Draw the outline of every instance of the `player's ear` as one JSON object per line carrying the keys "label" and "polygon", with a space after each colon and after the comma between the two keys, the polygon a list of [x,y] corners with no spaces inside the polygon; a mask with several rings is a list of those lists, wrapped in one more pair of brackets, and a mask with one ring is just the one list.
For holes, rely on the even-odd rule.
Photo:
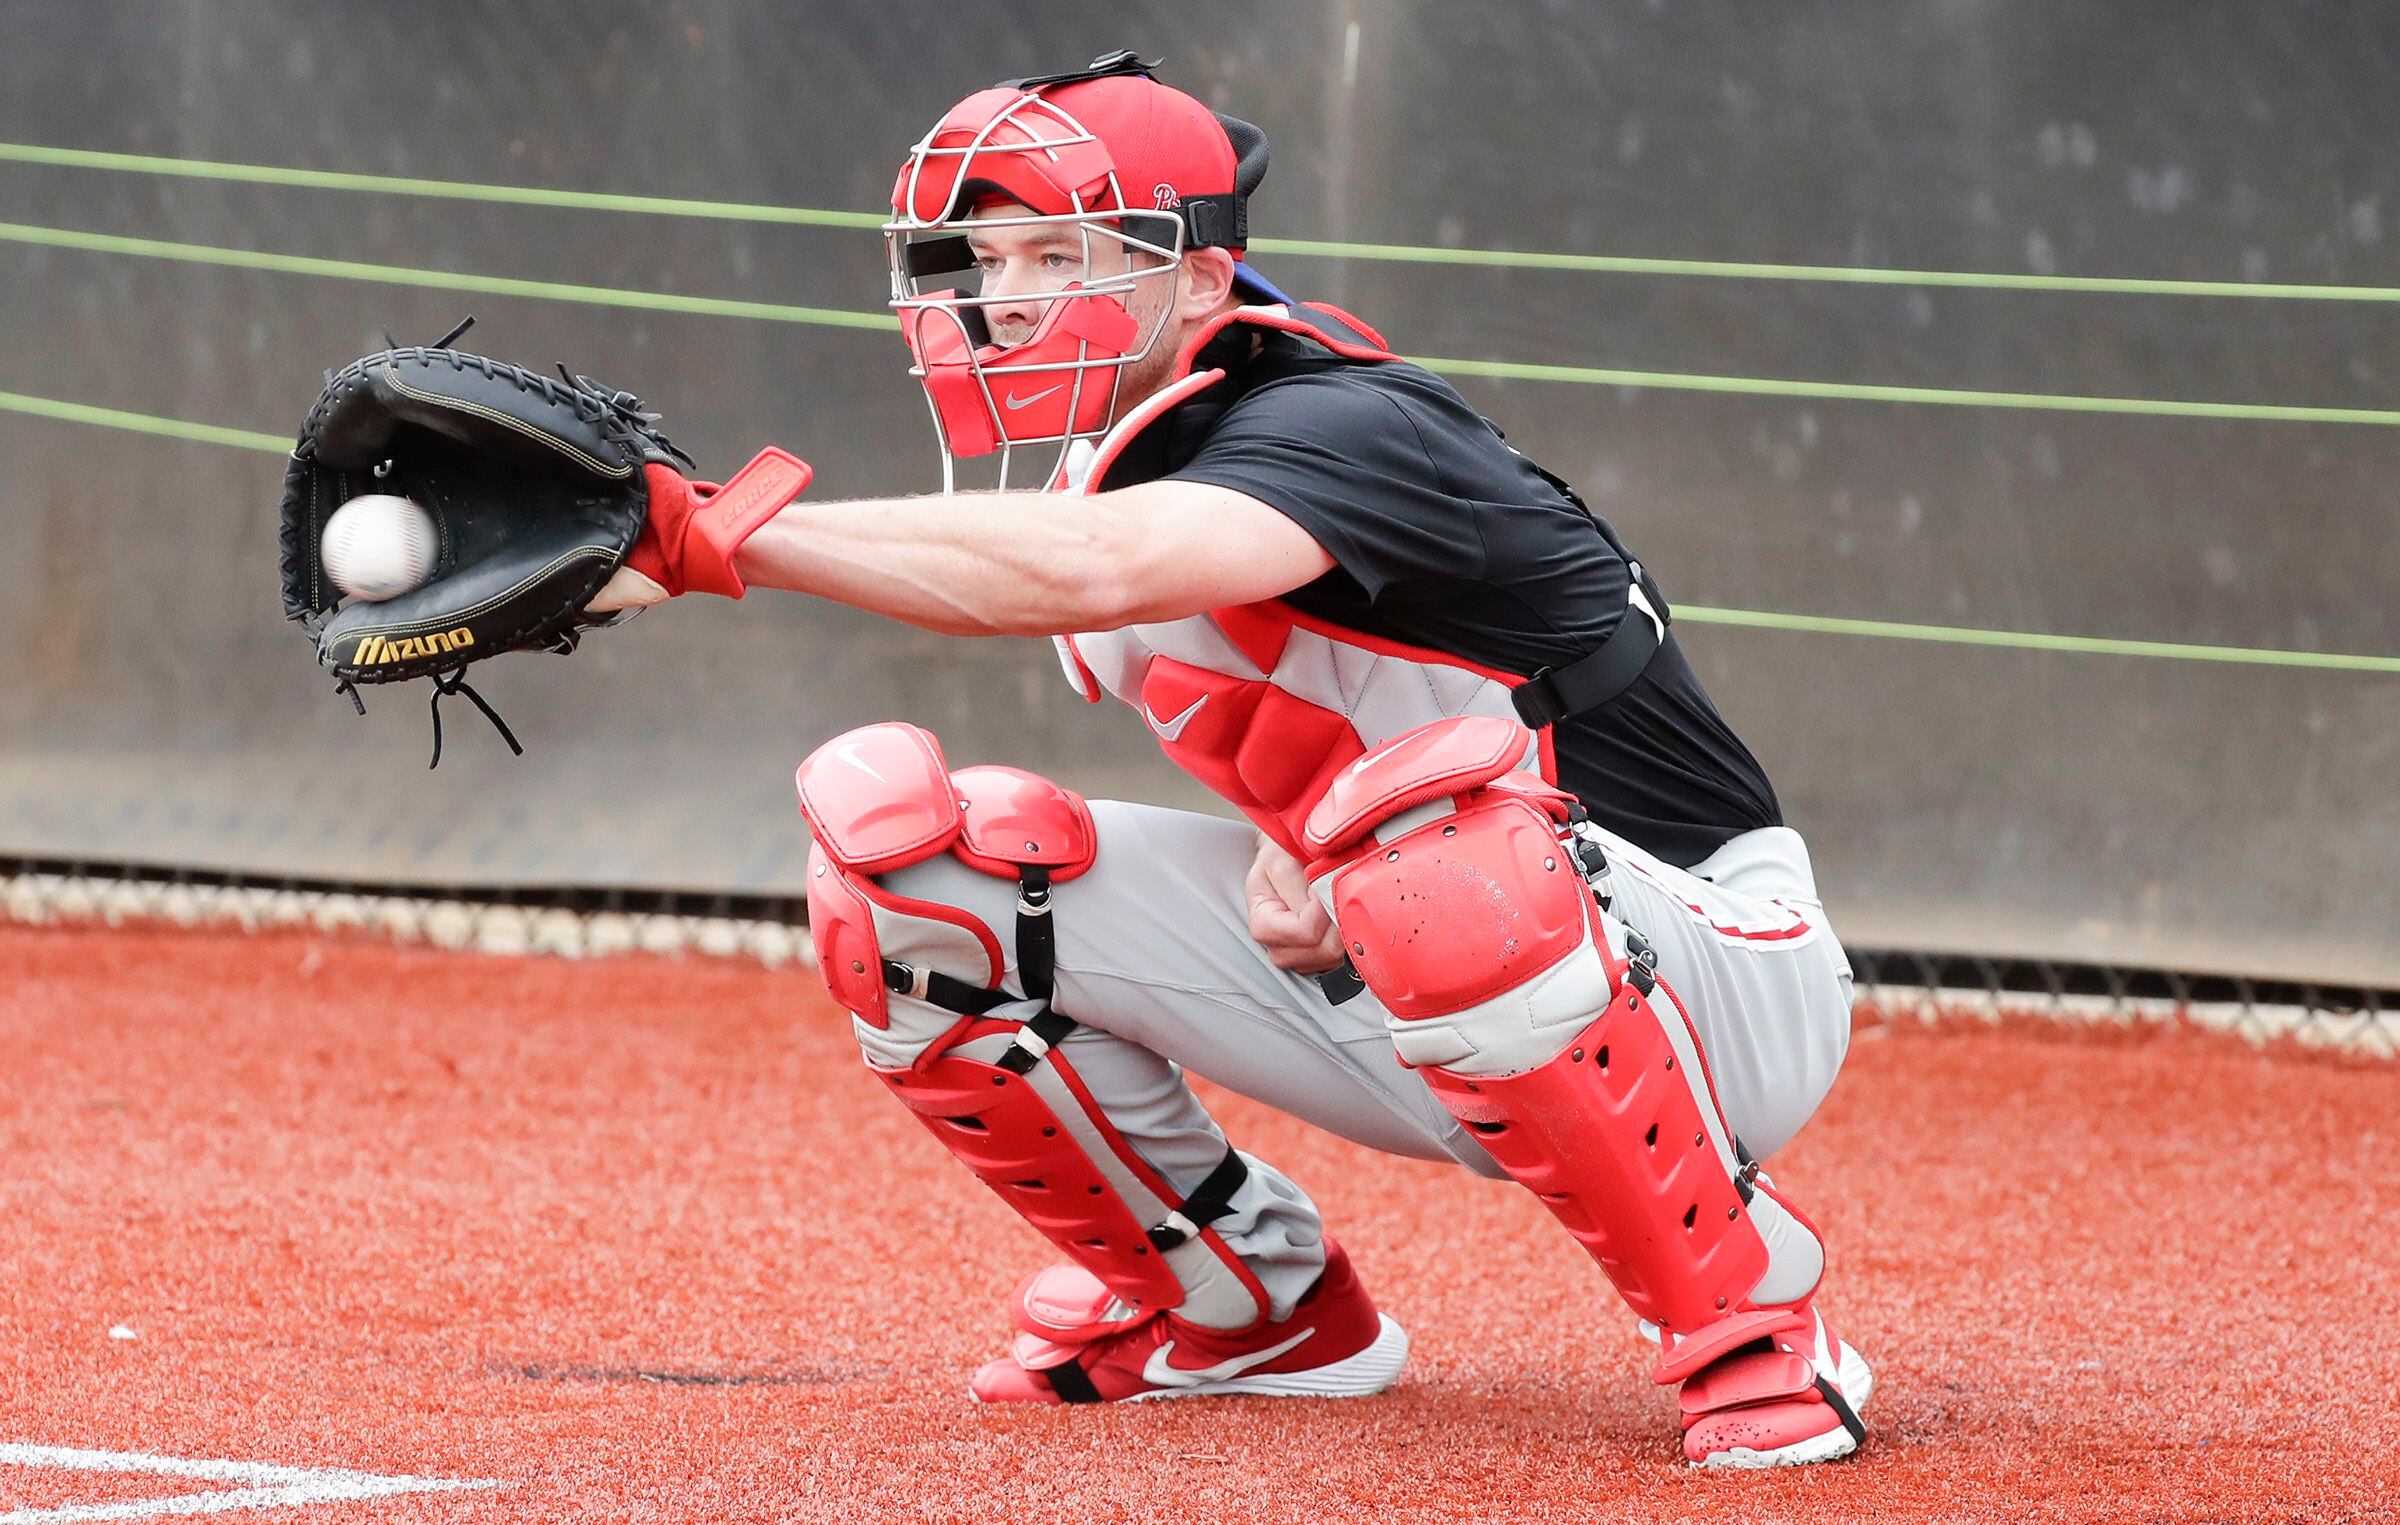
{"label": "player's ear", "polygon": [[1183,258],[1183,278],[1180,302],[1185,319],[1205,319],[1222,310],[1233,290],[1235,262],[1229,251],[1213,246],[1187,250]]}

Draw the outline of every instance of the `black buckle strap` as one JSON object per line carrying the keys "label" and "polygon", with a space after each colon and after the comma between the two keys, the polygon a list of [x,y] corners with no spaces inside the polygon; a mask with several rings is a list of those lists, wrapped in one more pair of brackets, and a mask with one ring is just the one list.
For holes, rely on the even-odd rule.
{"label": "black buckle strap", "polygon": [[[1591,711],[1617,698],[1638,679],[1662,647],[1671,613],[1652,576],[1637,562],[1629,562],[1628,606],[1614,631],[1597,649],[1561,667],[1542,667],[1513,691],[1512,701],[1520,717],[1530,728],[1539,729],[1566,717]],[[1655,624],[1631,599],[1636,588],[1658,617]]]}
{"label": "black buckle strap", "polygon": [[1583,877],[1601,910],[1607,913],[1614,910],[1614,889],[1608,858],[1602,845],[1587,833],[1592,829],[1590,814],[1579,802],[1569,802],[1567,829],[1561,833],[1562,841],[1574,856]]}
{"label": "black buckle strap", "polygon": [[1178,210],[1187,230],[1189,247],[1215,247],[1244,248],[1247,243],[1247,202],[1238,192],[1211,195],[1196,195],[1184,197]]}
{"label": "black buckle strap", "polygon": [[1336,968],[1312,976],[1330,1005],[1340,1006],[1365,991],[1365,982],[1351,961],[1347,958]]}
{"label": "black buckle strap", "polygon": [[1102,1398],[1088,1374],[1076,1360],[1070,1360],[1058,1365],[1039,1369],[1039,1373],[1063,1403],[1074,1404],[1101,1403]]}
{"label": "black buckle strap", "polygon": [[1732,1142],[1737,1164],[1734,1182],[1740,1200],[1746,1206],[1751,1202],[1755,1194],[1755,1181],[1760,1171],[1759,1163],[1751,1157],[1739,1139],[1735,1138]]}
{"label": "black buckle strap", "polygon": [[1046,1006],[1041,1012],[1021,1026],[1014,1040],[995,1062],[999,1068],[1020,1076],[1027,1073],[1077,1026],[1074,1020]]}
{"label": "black buckle strap", "polygon": [[[979,1016],[1018,998],[1005,989],[974,986],[943,973],[888,959],[883,961],[884,984],[894,993],[912,996],[961,1015]],[[1013,1041],[995,1062],[998,1067],[1020,1076],[1027,1073],[1078,1024],[1046,1004],[1041,1012],[1024,1023]]]}
{"label": "black buckle strap", "polygon": [[[1050,915],[1052,884],[1047,867],[1023,864],[1020,868],[1020,892],[1016,921],[1018,975],[1025,998],[1040,1002],[1042,1010],[1022,1024],[1016,1037],[995,1062],[999,1068],[1020,1076],[1027,1073],[1078,1024],[1051,1006],[1055,974],[1055,931]],[[981,1015],[1018,998],[1005,989],[974,986],[946,974],[886,958],[881,969],[889,990],[926,1001],[961,1015]]]}
{"label": "black buckle strap", "polygon": [[1019,868],[1020,890],[1015,925],[1020,983],[1027,997],[1048,1004],[1052,996],[1055,967],[1055,932],[1050,917],[1051,881],[1047,868],[1025,864]]}
{"label": "black buckle strap", "polygon": [[961,1015],[981,1015],[1014,998],[1006,990],[974,986],[943,973],[887,958],[883,960],[882,970],[885,987],[893,992],[924,1000]]}
{"label": "black buckle strap", "polygon": [[1625,975],[1641,995],[1649,996],[1657,985],[1656,967],[1657,957],[1655,949],[1637,932],[1629,926],[1623,929],[1627,956]]}
{"label": "black buckle strap", "polygon": [[995,88],[1035,91],[1050,87],[1094,79],[1124,75],[1150,76],[1164,60],[1142,60],[1133,50],[1118,50],[1097,57],[1086,67],[1057,73],[1001,81]]}
{"label": "black buckle strap", "polygon": [[1043,1009],[1021,1027],[1015,1042],[997,1060],[1000,1067],[1020,1076],[1028,1072],[1077,1025],[1050,1005],[1055,979],[1055,928],[1050,916],[1052,885],[1048,869],[1038,865],[1019,865],[1020,895],[1017,908],[1016,931],[1019,983],[1027,997],[1040,1002]]}
{"label": "black buckle strap", "polygon": [[1248,1178],[1248,1167],[1240,1155],[1229,1147],[1224,1157],[1203,1180],[1161,1223],[1146,1230],[1145,1236],[1153,1247],[1163,1252],[1171,1250],[1198,1236],[1202,1228],[1231,1211],[1231,1199]]}

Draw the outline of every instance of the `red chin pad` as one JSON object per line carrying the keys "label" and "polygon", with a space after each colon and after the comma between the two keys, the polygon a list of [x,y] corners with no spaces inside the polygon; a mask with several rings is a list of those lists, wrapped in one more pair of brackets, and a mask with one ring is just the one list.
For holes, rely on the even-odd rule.
{"label": "red chin pad", "polygon": [[[952,455],[967,459],[989,454],[998,448],[1000,441],[992,408],[985,402],[974,368],[974,351],[954,313],[940,308],[924,308],[904,315],[903,334],[922,374],[923,384],[940,420],[946,447]],[[957,292],[935,293],[936,299],[955,297]]]}
{"label": "red chin pad", "polygon": [[[1049,299],[1033,334],[1019,345],[971,347],[957,317],[941,308],[917,309],[904,320],[903,331],[940,419],[951,454],[963,458],[987,455],[1005,443],[1054,440],[1067,435],[1097,433],[1107,425],[1118,372],[1114,365],[1139,341],[1140,322],[1111,296],[1083,295]],[[955,297],[946,291],[932,300]]]}

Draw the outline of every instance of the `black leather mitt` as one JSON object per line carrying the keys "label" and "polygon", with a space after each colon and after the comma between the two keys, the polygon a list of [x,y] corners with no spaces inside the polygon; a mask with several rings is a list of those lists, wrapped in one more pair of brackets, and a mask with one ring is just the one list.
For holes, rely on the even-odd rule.
{"label": "black leather mitt", "polygon": [[[397,347],[366,356],[329,376],[292,449],[282,506],[281,561],[284,614],[301,625],[343,691],[359,704],[356,685],[434,678],[436,761],[439,755],[439,697],[462,690],[500,724],[462,679],[469,664],[512,650],[572,651],[585,629],[614,621],[582,613],[640,535],[647,511],[646,463],[691,464],[658,432],[633,396],[580,376],[550,376],[489,358],[438,346]],[[436,526],[437,556],[428,582],[386,601],[344,600],[322,567],[320,546],[326,519],[348,499],[370,493],[405,495],[427,510]]]}

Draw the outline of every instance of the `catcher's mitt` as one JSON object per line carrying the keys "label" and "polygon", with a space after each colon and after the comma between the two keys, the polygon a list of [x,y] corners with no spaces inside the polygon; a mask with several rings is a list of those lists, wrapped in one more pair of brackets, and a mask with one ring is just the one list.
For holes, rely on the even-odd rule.
{"label": "catcher's mitt", "polygon": [[[552,376],[446,347],[465,325],[433,347],[397,347],[366,356],[329,376],[292,449],[281,513],[283,609],[313,639],[320,661],[363,712],[355,686],[429,677],[435,681],[435,761],[440,757],[439,697],[462,690],[491,718],[514,750],[523,750],[462,677],[469,664],[510,650],[572,651],[585,629],[614,621],[582,613],[640,536],[649,506],[648,463],[692,464],[656,430],[636,398],[581,376]],[[363,493],[403,494],[425,508],[436,524],[437,556],[428,582],[384,602],[344,601],[325,573],[319,549],[325,521],[344,502]]]}

